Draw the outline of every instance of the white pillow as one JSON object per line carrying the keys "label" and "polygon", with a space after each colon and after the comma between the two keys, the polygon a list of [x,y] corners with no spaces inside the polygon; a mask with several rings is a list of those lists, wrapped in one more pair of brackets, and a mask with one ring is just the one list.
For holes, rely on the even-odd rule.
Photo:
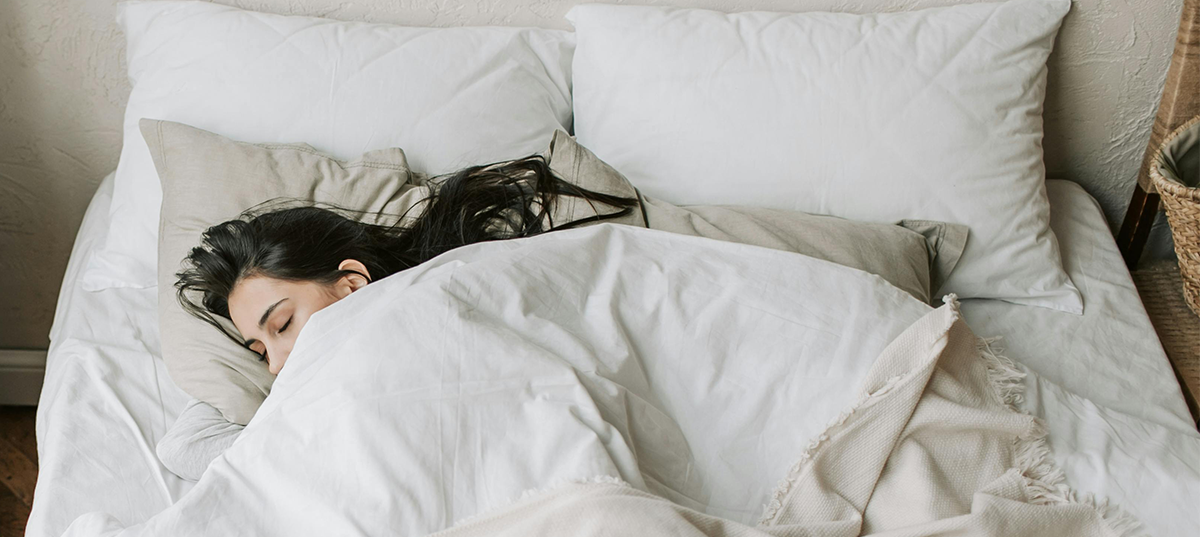
{"label": "white pillow", "polygon": [[570,65],[574,37],[570,32],[519,28],[415,28],[258,13],[206,2],[153,1],[121,4],[118,19],[126,33],[129,76],[133,85],[124,120],[125,142],[116,174],[111,212],[113,228],[103,250],[94,258],[82,280],[86,290],[118,286],[146,287],[155,285],[157,232],[161,191],[150,154],[138,130],[138,120],[147,117],[185,123],[235,139],[269,143],[303,141],[332,156],[346,159],[379,148],[404,147],[413,170],[437,175],[465,166],[525,156],[543,151],[555,131],[571,126]]}
{"label": "white pillow", "polygon": [[1057,242],[1050,228],[1041,143],[1046,60],[1070,0],[1017,0],[894,13],[861,15],[833,13],[722,13],[703,10],[581,4],[567,13],[578,34],[573,69],[576,138],[647,194],[677,204],[723,204],[764,206],[880,222],[915,218],[967,224],[971,233],[963,259],[941,290],[965,297],[994,298],[1081,314],[1081,297],[1062,268]]}

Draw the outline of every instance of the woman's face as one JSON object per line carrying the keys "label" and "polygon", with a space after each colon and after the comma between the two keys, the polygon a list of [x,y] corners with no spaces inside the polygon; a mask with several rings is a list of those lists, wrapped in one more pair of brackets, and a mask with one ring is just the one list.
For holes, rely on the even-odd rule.
{"label": "woman's face", "polygon": [[[297,336],[312,314],[340,300],[368,283],[367,278],[352,273],[331,284],[301,281],[289,281],[261,276],[249,277],[237,283],[229,295],[228,304],[231,319],[251,350],[263,356],[272,374],[278,374],[290,354]],[[366,268],[355,260],[348,260],[339,265],[339,270],[353,270],[367,276]]]}

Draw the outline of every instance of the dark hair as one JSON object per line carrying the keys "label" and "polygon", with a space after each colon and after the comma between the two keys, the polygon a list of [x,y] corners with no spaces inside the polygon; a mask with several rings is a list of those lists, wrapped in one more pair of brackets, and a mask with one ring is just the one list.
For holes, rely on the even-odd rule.
{"label": "dark hair", "polygon": [[[467,168],[450,175],[428,180],[430,195],[413,207],[419,215],[366,215],[345,209],[307,204],[278,210],[279,200],[248,210],[240,218],[215,225],[204,231],[201,244],[190,251],[184,262],[185,268],[176,274],[177,298],[185,310],[217,328],[228,337],[244,347],[242,339],[220,323],[213,315],[229,319],[228,298],[235,285],[246,277],[261,276],[285,280],[331,283],[352,272],[336,268],[341,261],[354,258],[366,267],[370,278],[379,279],[419,264],[455,248],[479,242],[524,237],[630,214],[639,200],[605,194],[580,188],[556,176],[541,156]],[[550,220],[553,209],[561,196],[580,198],[591,203],[596,215],[571,222],[557,223]],[[367,224],[350,215],[375,217],[390,224]],[[617,210],[602,215],[597,203]]]}

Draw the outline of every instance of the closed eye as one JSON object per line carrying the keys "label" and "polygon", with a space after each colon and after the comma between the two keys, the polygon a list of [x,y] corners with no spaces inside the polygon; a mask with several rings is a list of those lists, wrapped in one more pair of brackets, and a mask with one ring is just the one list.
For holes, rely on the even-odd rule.
{"label": "closed eye", "polygon": [[251,339],[246,341],[243,345],[246,349],[252,352],[257,355],[260,362],[264,362],[268,360],[267,353],[265,349],[261,354],[253,348],[254,343],[255,345],[259,341],[255,339]]}
{"label": "closed eye", "polygon": [[279,330],[278,333],[282,333],[287,330],[287,329],[290,325],[292,319],[290,316],[289,318],[282,326]]}

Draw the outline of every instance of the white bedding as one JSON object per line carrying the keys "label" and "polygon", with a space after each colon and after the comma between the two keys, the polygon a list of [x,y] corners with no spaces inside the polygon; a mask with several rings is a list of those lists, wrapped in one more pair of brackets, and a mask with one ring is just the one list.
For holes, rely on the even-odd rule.
{"label": "white bedding", "polygon": [[[599,476],[614,477],[697,510],[750,524],[757,522],[773,491],[809,443],[858,398],[864,377],[887,345],[932,308],[877,276],[799,254],[628,226],[608,224],[518,240],[482,243],[459,249],[375,283],[311,317],[268,398],[225,455],[215,460],[190,495],[142,527],[129,527],[121,535],[235,534],[250,527],[255,535],[424,535],[512,502],[524,492]],[[91,516],[74,524],[69,535],[105,535],[122,524]]]}
{"label": "white bedding", "polygon": [[993,300],[963,301],[963,313],[973,330],[982,335],[1003,337],[1007,356],[1032,369],[1035,373],[1101,405],[1186,433],[1197,433],[1169,363],[1118,250],[1098,203],[1077,184],[1066,180],[1051,180],[1046,183],[1052,206],[1052,228],[1063,247],[1065,268],[1085,299],[1084,315],[1075,315],[1035,308],[1014,307]]}
{"label": "white bedding", "polygon": [[963,315],[976,333],[1002,337],[1006,355],[1029,371],[1024,409],[1044,419],[1050,432],[1048,441],[1068,481],[1078,492],[1095,494],[1136,513],[1153,536],[1200,535],[1200,436],[1183,400],[1181,390],[1104,219],[1099,204],[1076,183],[1054,179],[1048,182],[1052,224],[1064,252],[1064,266],[1084,298],[1085,314],[1078,316],[1038,308],[1016,307],[995,301],[963,301]]}
{"label": "white bedding", "polygon": [[102,244],[108,228],[108,210],[113,184],[111,175],[102,182],[85,215],[65,275],[51,332],[45,379],[39,401],[36,429],[39,469],[34,505],[26,529],[27,536],[60,535],[71,521],[83,512],[101,509],[123,520],[142,520],[167,507],[189,489],[190,485],[161,468],[153,450],[188,399],[170,380],[159,355],[155,289],[115,289],[89,293],[79,288],[78,279],[92,254]]}
{"label": "white bedding", "polygon": [[[1197,461],[1190,458],[1200,437],[1190,426],[1178,389],[1096,204],[1074,184],[1055,181],[1049,183],[1055,230],[1062,242],[1066,267],[1083,293],[1089,311],[1083,318],[999,302],[965,302],[966,318],[978,333],[1007,336],[1008,354],[1042,376],[1031,381],[1029,407],[1047,419],[1056,456],[1077,488],[1114,497],[1146,522],[1153,535],[1194,533],[1200,526],[1195,512],[1175,508],[1196,498]],[[111,181],[106,181],[92,203],[76,244],[60,298],[38,418],[40,474],[27,535],[59,535],[79,514],[103,510],[123,525],[139,523],[181,497],[192,486],[161,469],[152,449],[187,400],[169,380],[158,358],[154,290],[122,289],[84,293],[74,282],[93,245],[103,238]],[[1167,500],[1173,491],[1175,503],[1149,502],[1145,495],[1157,492]],[[1057,382],[1079,395],[1072,395],[1048,381]]]}

